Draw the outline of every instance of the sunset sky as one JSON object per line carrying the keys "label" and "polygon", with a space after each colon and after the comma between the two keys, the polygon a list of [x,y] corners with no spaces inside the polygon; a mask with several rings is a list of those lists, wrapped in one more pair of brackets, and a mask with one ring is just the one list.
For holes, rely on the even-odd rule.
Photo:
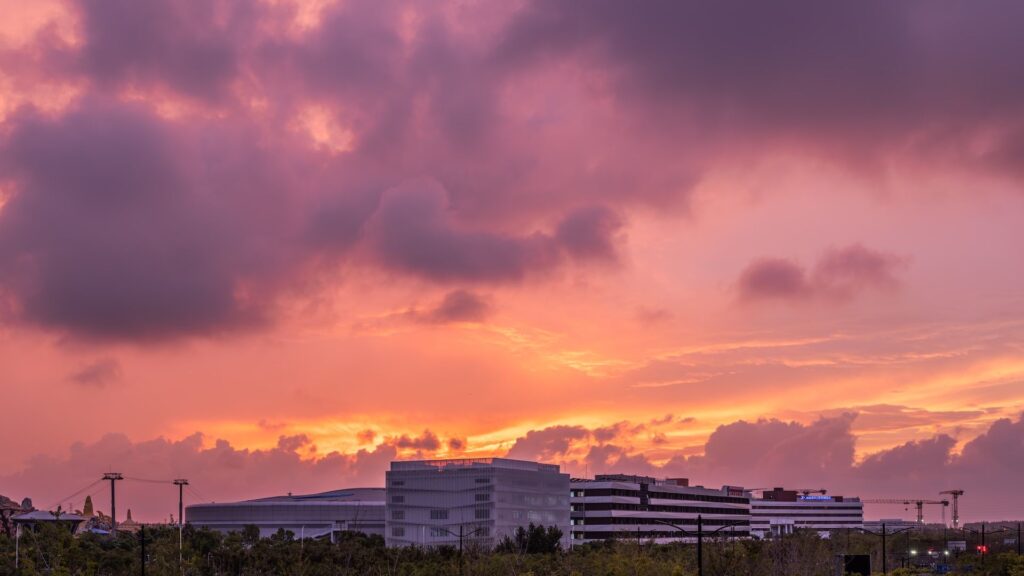
{"label": "sunset sky", "polygon": [[[743,1],[479,0],[0,0],[0,389],[5,407],[0,445],[0,495],[80,508],[84,493],[61,501],[110,469],[141,479],[190,478],[199,498],[223,500],[381,483],[387,462],[396,458],[502,456],[550,461],[577,475],[619,471],[690,477],[695,484],[819,488],[867,497],[938,497],[938,491],[962,487],[966,519],[1024,517],[1024,248],[1024,4],[1017,0],[901,2]],[[125,503],[144,519],[163,519],[177,506],[174,487],[125,482]],[[907,515],[900,509],[868,508],[868,517]],[[93,489],[99,510],[107,510],[106,487]]]}

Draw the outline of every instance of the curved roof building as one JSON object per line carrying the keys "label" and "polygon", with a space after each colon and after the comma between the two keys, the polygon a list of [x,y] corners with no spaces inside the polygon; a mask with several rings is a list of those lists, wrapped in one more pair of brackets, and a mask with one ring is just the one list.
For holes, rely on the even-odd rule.
{"label": "curved roof building", "polygon": [[333,537],[334,533],[344,531],[354,531],[383,536],[385,523],[385,492],[383,488],[353,488],[306,495],[285,495],[238,502],[197,504],[186,507],[186,522],[200,528],[205,527],[223,532],[240,531],[247,525],[254,525],[259,528],[261,537],[267,537],[282,529],[291,531],[299,538],[310,538]]}

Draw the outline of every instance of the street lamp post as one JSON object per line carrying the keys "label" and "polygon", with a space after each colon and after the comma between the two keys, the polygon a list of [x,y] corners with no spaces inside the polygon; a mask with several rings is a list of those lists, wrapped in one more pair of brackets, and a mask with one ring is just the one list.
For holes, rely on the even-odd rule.
{"label": "street lamp post", "polygon": [[464,533],[464,525],[460,524],[458,534],[452,531],[442,527],[433,527],[438,530],[452,536],[458,536],[459,540],[459,574],[462,575],[464,571],[463,552],[463,545],[464,537],[472,537],[480,533],[484,530],[484,527],[478,527],[468,533]]}
{"label": "street lamp post", "polygon": [[[697,558],[698,576],[703,576],[703,539],[704,535],[702,515],[697,515],[697,530],[693,532],[671,522],[659,519],[652,519],[652,522],[669,526],[677,530],[687,536],[696,536],[697,540]],[[745,524],[741,521],[723,521],[727,523],[714,530],[706,534],[713,535],[726,528]]]}
{"label": "street lamp post", "polygon": [[895,535],[913,530],[913,527],[906,528],[888,533],[886,524],[882,523],[882,532],[874,532],[860,527],[859,530],[865,533],[881,537],[882,551],[882,558],[883,576],[887,576],[888,572],[887,557],[887,536],[891,535]]}

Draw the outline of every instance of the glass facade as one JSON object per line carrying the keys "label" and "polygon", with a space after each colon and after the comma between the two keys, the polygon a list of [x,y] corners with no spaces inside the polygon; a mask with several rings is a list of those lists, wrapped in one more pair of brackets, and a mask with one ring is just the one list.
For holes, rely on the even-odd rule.
{"label": "glass facade", "polygon": [[[394,462],[387,473],[388,507],[388,546],[417,545],[458,545],[460,529],[465,543],[487,547],[491,547],[519,527],[530,523],[559,526],[567,535],[569,528],[569,477],[559,471],[559,466],[499,458]],[[403,536],[395,536],[390,527],[403,527]],[[393,516],[398,511],[400,518]]]}

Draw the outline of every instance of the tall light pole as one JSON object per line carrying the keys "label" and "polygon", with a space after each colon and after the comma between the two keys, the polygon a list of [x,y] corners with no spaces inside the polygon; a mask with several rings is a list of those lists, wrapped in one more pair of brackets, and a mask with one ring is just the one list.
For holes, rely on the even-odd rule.
{"label": "tall light pole", "polygon": [[179,501],[178,509],[179,513],[178,517],[179,537],[179,571],[182,569],[182,558],[183,538],[182,534],[183,530],[183,490],[184,486],[189,485],[189,480],[180,478],[173,480],[173,484],[178,486],[179,490]]}
{"label": "tall light pole", "polygon": [[121,473],[113,472],[109,472],[104,474],[102,479],[110,481],[111,493],[111,534],[112,536],[116,535],[116,528],[117,524],[116,515],[116,498],[115,485],[116,481],[123,480],[123,476]]}
{"label": "tall light pole", "polygon": [[[704,535],[702,515],[698,514],[697,519],[697,529],[695,532],[686,529],[674,523],[659,519],[651,519],[652,522],[669,526],[677,530],[687,536],[696,536],[697,540],[697,558],[698,576],[703,576],[703,539]],[[738,526],[747,525],[742,521],[734,521],[724,520],[725,524],[707,534],[713,535],[726,528]]]}
{"label": "tall light pole", "polygon": [[899,534],[903,532],[908,532],[914,529],[913,526],[899,530],[889,532],[885,523],[882,523],[882,532],[875,532],[861,528],[857,529],[865,533],[881,537],[882,551],[883,576],[887,576],[887,536]]}
{"label": "tall light pole", "polygon": [[464,570],[463,565],[463,543],[464,537],[472,537],[483,531],[485,527],[478,527],[468,533],[464,533],[464,525],[460,523],[458,534],[452,531],[442,527],[431,527],[437,530],[452,536],[458,536],[459,540],[459,574],[462,575]]}

